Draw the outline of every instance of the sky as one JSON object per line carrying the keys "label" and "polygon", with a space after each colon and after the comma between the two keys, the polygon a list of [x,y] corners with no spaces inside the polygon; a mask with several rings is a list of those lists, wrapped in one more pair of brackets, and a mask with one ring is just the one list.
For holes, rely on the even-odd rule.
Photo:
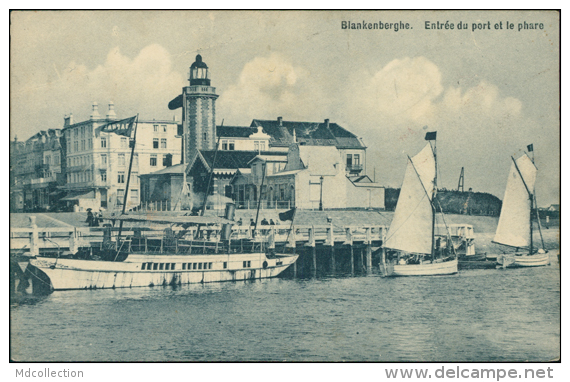
{"label": "sky", "polygon": [[[465,189],[491,193],[502,199],[512,156],[519,157],[532,142],[538,171],[536,193],[540,208],[560,201],[560,106],[559,13],[543,11],[116,11],[20,11],[11,13],[10,39],[10,139],[24,140],[41,130],[62,128],[64,115],[73,113],[75,123],[89,118],[93,101],[99,103],[99,114],[106,115],[108,102],[113,100],[118,118],[139,114],[141,119],[181,119],[181,109],[172,112],[166,105],[188,85],[188,69],[199,53],[210,68],[212,84],[217,89],[216,124],[248,126],[253,118],[319,122],[327,118],[361,137],[367,146],[367,174],[386,187],[401,187],[408,154],[413,157],[425,144],[425,131],[437,131],[438,186],[456,190],[462,166],[465,170]],[[391,29],[342,29],[343,23],[392,23]],[[410,24],[395,31],[393,24]]]}

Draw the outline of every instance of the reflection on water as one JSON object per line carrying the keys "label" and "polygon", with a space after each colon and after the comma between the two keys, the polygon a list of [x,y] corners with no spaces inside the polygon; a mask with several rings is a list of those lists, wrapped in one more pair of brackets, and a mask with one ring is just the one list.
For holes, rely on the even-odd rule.
{"label": "reflection on water", "polygon": [[11,356],[13,360],[30,361],[235,361],[243,360],[342,361],[545,361],[558,358],[560,353],[560,279],[558,265],[548,267],[506,270],[466,270],[457,275],[436,277],[386,278],[372,276],[270,279],[262,281],[129,289],[57,292],[48,296],[27,298],[11,305]]}

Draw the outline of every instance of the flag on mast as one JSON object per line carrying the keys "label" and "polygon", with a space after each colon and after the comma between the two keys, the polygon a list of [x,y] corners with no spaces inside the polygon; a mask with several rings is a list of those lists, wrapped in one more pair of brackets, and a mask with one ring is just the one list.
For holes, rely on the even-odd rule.
{"label": "flag on mast", "polygon": [[435,132],[427,132],[425,138],[426,141],[429,141],[436,140],[436,136],[437,132],[433,131]]}
{"label": "flag on mast", "polygon": [[130,137],[132,133],[133,127],[138,116],[135,116],[121,120],[108,123],[102,126],[101,131],[111,133],[111,132],[121,136]]}
{"label": "flag on mast", "polygon": [[533,144],[529,144],[531,145],[527,145],[527,149],[529,152],[533,152]]}

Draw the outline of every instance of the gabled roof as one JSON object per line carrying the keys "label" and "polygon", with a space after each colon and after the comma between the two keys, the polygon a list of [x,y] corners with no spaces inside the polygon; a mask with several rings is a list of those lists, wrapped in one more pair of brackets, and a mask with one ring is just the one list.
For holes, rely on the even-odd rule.
{"label": "gabled roof", "polygon": [[229,126],[216,126],[216,135],[219,137],[224,137],[232,138],[230,137],[241,138],[246,138],[253,134],[257,132],[257,127]]}
{"label": "gabled roof", "polygon": [[170,166],[160,170],[153,172],[149,174],[144,174],[138,176],[142,177],[148,177],[153,175],[172,174],[183,174],[185,169],[186,169],[187,164],[178,164],[176,165]]}
{"label": "gabled roof", "polygon": [[302,122],[275,120],[262,120],[254,119],[250,126],[255,127],[262,126],[264,131],[272,137],[272,144],[276,146],[287,146],[294,142],[293,134],[295,135],[298,143],[301,145],[316,146],[335,146],[338,148],[365,148],[361,141],[353,134],[336,123],[324,122]]}
{"label": "gabled roof", "polygon": [[[253,151],[235,151],[217,150],[217,154],[215,150],[200,150],[195,159],[191,162],[191,166],[194,166],[196,160],[200,160],[204,163],[208,170],[211,170],[212,166],[216,169],[244,169],[249,167],[249,162],[258,155],[271,156],[282,156],[283,154],[279,152],[269,152],[265,151],[260,153]],[[214,156],[215,158],[215,164],[214,161]]]}

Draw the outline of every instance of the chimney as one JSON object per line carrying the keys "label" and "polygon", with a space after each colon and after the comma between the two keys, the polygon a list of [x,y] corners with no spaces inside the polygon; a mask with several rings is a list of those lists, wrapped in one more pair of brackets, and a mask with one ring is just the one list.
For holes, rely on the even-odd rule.
{"label": "chimney", "polygon": [[100,117],[99,113],[98,112],[98,106],[97,102],[93,102],[92,107],[92,112],[90,116],[90,119],[99,119]]}
{"label": "chimney", "polygon": [[107,119],[114,120],[117,118],[114,109],[114,104],[111,100],[108,105],[108,112],[106,116]]}
{"label": "chimney", "polygon": [[277,122],[279,123],[279,126],[283,126],[282,122],[282,118],[281,116],[277,118]]}
{"label": "chimney", "polygon": [[69,115],[64,115],[64,127],[66,127],[72,125],[73,125],[73,116],[71,112]]}
{"label": "chimney", "polygon": [[329,119],[325,119],[324,122],[326,126],[327,130],[329,127]]}

